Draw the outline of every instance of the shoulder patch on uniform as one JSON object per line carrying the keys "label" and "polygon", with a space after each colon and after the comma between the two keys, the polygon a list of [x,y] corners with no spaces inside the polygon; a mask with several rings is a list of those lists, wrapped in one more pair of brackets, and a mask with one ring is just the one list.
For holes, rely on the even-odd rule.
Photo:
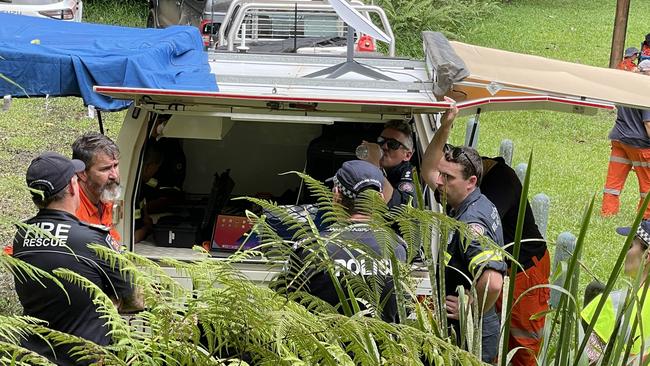
{"label": "shoulder patch on uniform", "polygon": [[112,248],[117,251],[119,252],[120,250],[120,244],[109,234],[108,234],[105,239],[107,244]]}
{"label": "shoulder patch on uniform", "polygon": [[472,223],[468,225],[469,227],[470,232],[477,236],[483,236],[485,233],[485,227],[482,225],[478,223]]}
{"label": "shoulder patch on uniform", "polygon": [[104,232],[109,232],[110,230],[110,228],[106,226],[99,224],[95,224],[84,222],[80,222],[84,225],[91,228]]}
{"label": "shoulder patch on uniform", "polygon": [[409,182],[403,182],[398,186],[398,190],[409,193],[414,192],[414,187],[413,183]]}

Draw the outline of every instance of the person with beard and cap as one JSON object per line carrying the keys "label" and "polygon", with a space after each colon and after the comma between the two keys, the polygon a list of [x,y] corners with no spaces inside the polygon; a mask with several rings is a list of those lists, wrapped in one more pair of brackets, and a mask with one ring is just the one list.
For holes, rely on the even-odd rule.
{"label": "person with beard and cap", "polygon": [[[88,248],[88,244],[103,245],[110,248],[112,242],[108,230],[82,222],[74,215],[80,203],[80,189],[77,176],[84,171],[85,166],[82,161],[69,159],[57,153],[47,152],[32,160],[26,175],[26,182],[34,203],[40,209],[36,215],[19,226],[13,244],[14,257],[51,274],[53,270],[60,268],[68,269],[88,279],[109,296],[121,312],[139,311],[143,306],[141,293],[135,289],[119,270],[98,256],[95,251]],[[62,289],[49,279],[34,279],[15,271],[15,288],[26,315],[46,321],[48,328],[86,339],[97,345],[108,345],[111,341],[110,329],[90,294],[82,287],[60,278]],[[98,360],[78,361],[72,349],[76,344],[51,344],[38,335],[26,335],[21,341],[23,346],[47,358],[58,365],[86,365]]]}
{"label": "person with beard and cap", "polygon": [[113,245],[115,249],[119,249],[121,237],[113,224],[113,202],[120,196],[121,192],[119,177],[119,148],[108,136],[95,132],[88,132],[76,139],[72,146],[73,153],[72,158],[83,161],[86,167],[84,171],[78,173],[80,190],[80,205],[76,212],[77,217],[82,221],[92,224],[101,225],[110,229],[111,236],[115,241]]}
{"label": "person with beard and cap", "polygon": [[[604,306],[596,319],[592,332],[589,336],[589,342],[586,350],[590,364],[595,364],[603,353],[617,326],[616,322],[620,311],[626,311],[622,308],[628,295],[628,289],[611,291],[606,300]],[[633,281],[638,275],[641,280],[637,293],[639,302],[643,297],[644,283],[650,273],[650,253],[648,249],[650,245],[650,221],[643,220],[637,229],[633,240],[626,254],[623,271],[624,275]],[[628,323],[629,327],[635,322],[636,316],[641,315],[641,319],[638,323],[634,337],[630,338],[628,342],[633,342],[630,355],[637,355],[641,353],[642,342],[647,346],[650,339],[650,293],[645,296],[642,307],[638,310],[638,300],[632,304],[631,318]],[[602,297],[602,293],[593,298],[582,310],[581,316],[587,325],[594,319],[596,309]],[[632,231],[632,227],[620,227],[615,230],[620,235],[627,236]],[[648,356],[647,352],[643,357],[644,364]],[[626,333],[630,336],[631,328]],[[628,360],[628,364],[632,364],[632,360]],[[646,339],[641,339],[642,333]]]}
{"label": "person with beard and cap", "polygon": [[482,361],[490,363],[494,361],[498,353],[498,343],[500,331],[500,320],[495,311],[495,304],[501,292],[503,284],[503,276],[507,268],[501,252],[495,248],[486,245],[478,238],[487,237],[499,246],[503,246],[503,237],[501,223],[497,209],[481,192],[479,186],[482,175],[482,163],[479,155],[474,149],[467,147],[452,147],[446,144],[458,109],[452,99],[445,98],[447,102],[452,102],[451,108],[441,117],[441,124],[427,148],[423,157],[421,168],[422,176],[429,187],[438,189],[443,201],[451,208],[447,214],[454,219],[467,224],[472,236],[466,241],[458,230],[454,230],[449,239],[446,256],[448,260],[445,269],[445,287],[446,299],[445,308],[449,322],[459,336],[460,328],[461,310],[457,290],[460,285],[468,291],[474,286],[478,298],[472,300],[479,304],[479,311],[482,315]]}
{"label": "person with beard and cap", "polygon": [[[360,204],[366,191],[375,191],[382,195],[384,178],[380,169],[367,161],[358,160],[344,162],[333,178],[333,201],[340,203],[349,215],[350,222],[343,225],[333,224],[321,232],[322,236],[331,237],[326,246],[326,254],[329,258],[318,257],[324,253],[310,249],[310,245],[316,245],[317,241],[297,243],[297,256],[292,256],[288,268],[297,269],[296,273],[300,273],[300,277],[287,282],[295,284],[286,290],[293,291],[300,288],[338,308],[339,312],[343,312],[334,284],[329,272],[322,267],[322,263],[334,262],[334,271],[340,279],[343,273],[352,273],[365,276],[379,276],[381,285],[380,301],[383,305],[381,309],[373,309],[381,312],[381,318],[388,322],[399,322],[396,298],[392,277],[391,265],[393,256],[396,261],[406,262],[406,243],[389,229],[371,227],[368,223],[370,216]],[[362,310],[368,308],[362,301],[357,302]],[[285,280],[288,274],[284,272]],[[350,241],[356,244],[349,245]]]}
{"label": "person with beard and cap", "polygon": [[414,149],[413,133],[411,127],[407,121],[400,120],[386,122],[383,130],[377,139],[376,144],[365,141],[361,143],[368,146],[368,157],[366,160],[375,165],[384,169],[386,176],[384,183],[384,195],[390,208],[405,204],[411,201],[414,206],[418,205],[415,196],[415,188],[413,180],[413,166],[410,162]]}

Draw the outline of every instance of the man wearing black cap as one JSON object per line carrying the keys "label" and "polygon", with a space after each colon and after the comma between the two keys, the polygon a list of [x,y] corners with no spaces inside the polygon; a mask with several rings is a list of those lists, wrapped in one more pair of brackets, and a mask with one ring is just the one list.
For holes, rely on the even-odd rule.
{"label": "man wearing black cap", "polygon": [[[594,325],[586,351],[591,364],[597,362],[614,332],[619,314],[627,296],[627,289],[613,291],[609,294],[604,306]],[[633,280],[640,275],[641,282],[637,291],[638,300],[643,299],[644,281],[648,277],[650,270],[650,253],[647,249],[650,245],[650,221],[642,221],[636,231],[631,245],[627,252],[623,269],[625,276]],[[646,297],[640,311],[637,309],[638,301],[633,303],[632,316],[628,323],[630,327],[635,321],[637,314],[641,313],[641,320],[635,332],[635,337],[623,342],[633,342],[630,355],[638,355],[641,351],[641,334],[645,335],[643,341],[647,345],[650,340],[648,336],[650,332],[650,293]],[[586,323],[590,323],[594,317],[597,306],[601,299],[602,295],[598,295],[582,309],[581,316]],[[620,227],[615,230],[620,235],[627,236],[631,231],[632,227]],[[632,364],[632,360],[628,360],[628,364]],[[631,328],[626,333],[631,334]]]}
{"label": "man wearing black cap", "polygon": [[[384,177],[380,169],[367,161],[353,160],[344,163],[332,179],[334,183],[334,201],[340,203],[349,215],[350,224],[344,225],[332,225],[320,234],[328,239],[325,248],[316,240],[302,242],[298,244],[298,260],[290,264],[292,269],[299,273],[301,268],[307,268],[295,283],[293,290],[300,288],[338,308],[339,312],[344,313],[342,304],[336,291],[334,281],[331,275],[335,275],[340,282],[344,276],[360,275],[367,279],[373,277],[382,284],[379,304],[368,300],[365,304],[359,303],[361,310],[370,307],[372,311],[381,312],[381,318],[388,322],[399,322],[392,275],[392,260],[406,262],[406,246],[403,240],[390,229],[376,228],[369,225],[370,216],[360,204],[370,191],[383,192]],[[327,273],[326,264],[333,264],[334,271]],[[363,293],[356,296],[363,297]]]}
{"label": "man wearing black cap", "polygon": [[[112,239],[108,230],[82,223],[74,215],[79,205],[80,190],[77,175],[86,168],[81,160],[71,160],[57,153],[46,152],[33,160],[27,170],[26,181],[34,203],[39,209],[36,216],[19,225],[13,244],[13,255],[21,260],[50,273],[57,268],[69,269],[91,281],[112,298],[121,311],[132,311],[142,307],[142,303],[130,283],[124,279],[118,270],[99,258],[87,245],[92,243],[111,247]],[[100,345],[106,345],[111,342],[110,331],[87,292],[78,286],[61,279],[65,292],[50,280],[42,280],[44,287],[38,281],[16,277],[16,290],[26,315],[47,321],[49,328],[84,338]],[[32,336],[24,340],[23,346],[43,356],[59,365],[77,365],[91,363],[77,361],[69,353],[71,346],[55,346],[54,350],[40,338]]]}

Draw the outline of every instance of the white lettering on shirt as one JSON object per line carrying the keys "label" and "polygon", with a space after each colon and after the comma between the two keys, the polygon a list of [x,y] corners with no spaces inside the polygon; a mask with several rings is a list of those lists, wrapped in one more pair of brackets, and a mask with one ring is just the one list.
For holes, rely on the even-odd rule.
{"label": "white lettering on shirt", "polygon": [[25,234],[23,242],[23,247],[46,247],[63,246],[67,245],[68,235],[71,225],[60,223],[56,224],[49,222],[40,222],[32,224]]}
{"label": "white lettering on shirt", "polygon": [[[388,276],[392,275],[392,266],[390,261],[386,259],[378,260],[369,260],[363,259],[351,258],[349,259],[335,259],[336,266],[340,268],[345,268],[352,273],[358,275],[360,274],[365,276],[370,275],[381,275]],[[338,277],[341,271],[339,268],[335,274]]]}

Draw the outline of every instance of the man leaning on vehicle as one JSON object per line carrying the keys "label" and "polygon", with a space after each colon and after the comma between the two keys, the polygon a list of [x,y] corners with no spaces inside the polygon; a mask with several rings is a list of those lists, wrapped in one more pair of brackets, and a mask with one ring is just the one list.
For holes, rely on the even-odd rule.
{"label": "man leaning on vehicle", "polygon": [[482,163],[479,155],[473,148],[461,147],[447,148],[446,142],[458,109],[454,105],[443,115],[441,125],[428,146],[424,155],[421,168],[423,178],[429,187],[435,187],[451,208],[447,215],[468,225],[473,236],[471,240],[465,241],[458,230],[454,231],[447,246],[448,261],[445,271],[446,312],[451,324],[459,335],[459,320],[464,309],[460,308],[457,287],[462,286],[467,292],[474,284],[476,291],[479,311],[482,315],[482,361],[493,363],[497,355],[498,342],[500,331],[500,321],[495,311],[495,304],[502,289],[504,274],[507,268],[500,252],[481,243],[477,238],[486,236],[498,245],[503,247],[503,238],[501,222],[496,207],[483,195],[478,187],[482,176]]}
{"label": "man leaning on vehicle", "polygon": [[[74,215],[80,203],[81,191],[78,182],[78,175],[84,171],[85,164],[78,160],[71,160],[57,153],[47,152],[34,159],[27,170],[26,181],[34,203],[39,209],[37,215],[20,225],[13,243],[14,257],[49,273],[58,268],[68,269],[92,282],[109,296],[117,306],[119,311],[126,312],[138,310],[143,307],[141,296],[119,271],[97,256],[95,252],[88,248],[88,244],[103,245],[110,248],[113,241],[107,229],[81,222]],[[89,340],[99,345],[108,345],[111,341],[110,330],[89,293],[76,284],[60,279],[66,292],[49,279],[36,280],[16,273],[16,290],[26,315],[46,321],[49,328]],[[51,345],[38,336],[29,336],[23,340],[23,346],[47,358],[58,365],[84,365],[95,361],[79,362],[71,353],[72,345]]]}

